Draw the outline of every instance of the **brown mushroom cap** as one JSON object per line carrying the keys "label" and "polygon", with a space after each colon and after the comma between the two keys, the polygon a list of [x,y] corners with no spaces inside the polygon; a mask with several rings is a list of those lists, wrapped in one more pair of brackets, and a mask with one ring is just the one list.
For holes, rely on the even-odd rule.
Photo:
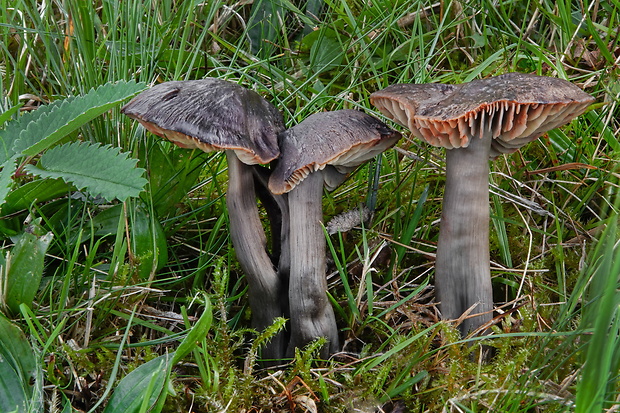
{"label": "brown mushroom cap", "polygon": [[150,132],[167,139],[182,147],[189,148],[198,148],[206,152],[216,150],[233,150],[245,164],[268,163],[278,156],[277,134],[284,129],[283,117],[277,109],[257,93],[232,82],[214,78],[207,78],[202,80],[180,81],[172,81],[159,84],[141,93],[122,108],[122,113],[137,120]]}
{"label": "brown mushroom cap", "polygon": [[347,174],[361,164],[394,145],[401,137],[400,133],[392,130],[379,120],[365,113],[355,110],[339,110],[313,114],[294,127],[282,132],[279,136],[281,156],[269,179],[269,190],[275,194],[282,194],[290,191],[310,173],[325,168],[335,168],[334,173]]}
{"label": "brown mushroom cap", "polygon": [[370,96],[370,100],[382,113],[411,130],[413,135],[433,145],[449,149],[469,146],[471,137],[481,137],[489,131],[492,135],[492,156],[514,152],[527,143],[538,138],[545,132],[567,123],[584,112],[594,99],[570,82],[556,78],[517,73],[510,73],[459,85],[431,84],[397,84],[376,92]]}

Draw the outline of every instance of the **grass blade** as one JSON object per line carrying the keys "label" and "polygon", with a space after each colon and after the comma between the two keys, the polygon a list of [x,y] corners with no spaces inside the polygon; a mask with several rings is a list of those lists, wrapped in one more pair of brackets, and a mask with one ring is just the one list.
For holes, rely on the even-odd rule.
{"label": "grass blade", "polygon": [[595,251],[590,268],[592,275],[592,281],[588,293],[588,304],[584,309],[583,326],[586,331],[592,331],[592,335],[588,337],[585,361],[580,382],[577,387],[576,402],[576,413],[601,411],[607,407],[606,402],[615,399],[616,390],[613,384],[617,382],[618,364],[620,353],[620,294],[617,289],[618,278],[620,277],[620,248],[618,241],[617,218],[612,218]]}

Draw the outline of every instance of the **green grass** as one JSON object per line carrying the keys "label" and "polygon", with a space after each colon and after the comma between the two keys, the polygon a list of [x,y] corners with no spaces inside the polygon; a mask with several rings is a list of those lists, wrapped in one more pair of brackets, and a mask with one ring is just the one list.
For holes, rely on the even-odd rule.
{"label": "green grass", "polygon": [[[288,366],[266,370],[254,363],[260,344],[269,336],[250,330],[245,281],[230,245],[225,205],[226,165],[223,155],[184,151],[158,139],[113,108],[70,137],[119,147],[130,153],[148,173],[148,191],[123,203],[99,203],[64,192],[49,200],[0,210],[0,239],[6,251],[33,218],[54,235],[46,254],[43,280],[31,307],[24,306],[11,319],[24,331],[43,373],[42,394],[45,411],[102,411],[122,404],[112,390],[141,383],[144,387],[135,411],[146,411],[144,400],[159,400],[164,411],[290,411],[292,404],[315,403],[321,411],[373,411],[402,403],[415,412],[522,412],[615,411],[618,407],[618,239],[620,132],[620,2],[446,1],[442,2],[337,0],[309,2],[312,10],[323,4],[317,18],[289,2],[159,1],[139,0],[115,2],[0,0],[0,117],[20,102],[28,112],[57,99],[85,94],[94,87],[124,79],[153,83],[215,76],[236,81],[260,93],[282,110],[288,127],[319,111],[353,107],[380,116],[368,101],[369,93],[397,82],[462,82],[512,71],[531,72],[569,79],[597,98],[597,104],[586,114],[515,153],[492,162],[491,249],[496,300],[504,313],[491,338],[459,340],[456,330],[437,318],[432,289],[433,264],[444,183],[444,153],[409,138],[354,174],[344,185],[324,197],[325,220],[369,201],[377,177],[376,210],[370,224],[330,238],[329,290],[341,330],[344,352],[330,360],[316,359],[318,344],[301,350]],[[198,337],[192,328],[209,309],[212,302],[213,320]],[[481,344],[495,348],[496,356],[490,363],[481,363],[476,356]],[[263,7],[273,8],[273,18],[256,26]],[[32,178],[26,175],[16,178],[21,186]],[[159,259],[156,273],[152,270],[153,253]]]}

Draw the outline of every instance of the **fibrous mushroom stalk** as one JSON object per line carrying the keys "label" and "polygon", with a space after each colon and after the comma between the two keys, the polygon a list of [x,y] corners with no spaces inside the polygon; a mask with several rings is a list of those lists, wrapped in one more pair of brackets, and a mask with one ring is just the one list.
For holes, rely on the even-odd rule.
{"label": "fibrous mushroom stalk", "polygon": [[[287,302],[281,298],[286,296],[286,292],[281,290],[282,284],[267,252],[267,242],[260,218],[254,191],[254,178],[252,167],[241,162],[232,150],[226,151],[228,165],[229,181],[226,200],[230,222],[230,236],[240,265],[247,277],[249,286],[249,299],[253,314],[253,325],[259,332],[271,325],[275,318],[284,316],[284,308]],[[282,357],[285,345],[283,334],[279,333],[263,350],[263,359],[278,359]]]}
{"label": "fibrous mushroom stalk", "polygon": [[295,189],[288,194],[290,219],[290,250],[291,264],[290,269],[289,300],[291,319],[291,337],[286,353],[287,357],[293,357],[295,348],[303,346],[319,337],[327,338],[328,343],[320,353],[324,357],[338,350],[338,331],[333,309],[327,297],[326,264],[326,242],[322,224],[322,196],[324,181],[322,172],[318,171],[308,175]]}
{"label": "fibrous mushroom stalk", "polygon": [[488,191],[489,157],[491,145],[491,137],[487,134],[481,138],[472,137],[468,147],[448,150],[446,162],[446,180],[436,259],[435,272],[436,295],[439,302],[442,316],[447,319],[457,319],[471,307],[470,315],[481,314],[478,316],[465,319],[459,327],[463,335],[471,332],[492,319],[493,301],[490,269],[489,236],[489,198]]}

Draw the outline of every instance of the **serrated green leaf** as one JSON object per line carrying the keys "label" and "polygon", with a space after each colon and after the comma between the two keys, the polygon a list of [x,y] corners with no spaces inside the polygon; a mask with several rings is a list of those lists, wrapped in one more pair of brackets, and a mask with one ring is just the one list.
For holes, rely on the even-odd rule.
{"label": "serrated green leaf", "polygon": [[3,139],[7,138],[12,141],[17,140],[20,134],[27,126],[30,123],[42,116],[56,110],[58,106],[76,98],[78,96],[72,96],[64,99],[60,99],[45,105],[41,105],[35,110],[26,111],[14,120],[8,123],[3,131],[0,131],[0,135]]}
{"label": "serrated green leaf", "polygon": [[[33,156],[51,147],[60,140],[86,123],[105,112],[114,106],[139,92],[145,88],[145,84],[132,81],[120,81],[115,83],[108,83],[90,91],[84,95],[66,99],[44,111],[40,109],[32,112],[32,117],[28,117],[30,121],[21,131],[18,138],[13,142],[12,154],[23,154],[29,156]],[[6,144],[10,142],[11,136],[7,136]],[[19,122],[23,128],[24,119]]]}
{"label": "serrated green leaf", "polygon": [[5,128],[0,131],[0,142],[2,145],[0,148],[0,161],[4,162],[16,154],[14,151],[14,144],[19,138],[20,133],[25,130],[28,124],[34,121],[38,118],[56,109],[55,108],[64,102],[74,99],[76,97],[70,97],[63,100],[58,100],[49,104],[40,106],[37,110],[25,112],[12,121],[7,123]]}
{"label": "serrated green leaf", "polygon": [[37,368],[37,363],[33,352],[24,333],[7,319],[0,314],[0,412],[28,412],[34,392],[35,373]]}
{"label": "serrated green leaf", "polygon": [[162,393],[166,391],[165,386],[169,378],[172,354],[165,354],[154,359],[138,367],[122,379],[114,391],[103,413],[128,413],[141,411],[142,404],[146,402],[149,407],[154,405]]}
{"label": "serrated green leaf", "polygon": [[12,182],[12,178],[17,167],[16,163],[17,157],[16,155],[5,161],[2,166],[2,170],[0,173],[0,206],[4,203],[10,191],[10,187]]}
{"label": "serrated green leaf", "polygon": [[127,153],[121,153],[119,148],[115,148],[108,145],[104,146],[82,142],[74,142],[54,147],[42,155],[38,166],[27,165],[25,170],[29,173],[45,178],[59,178],[81,190],[85,190],[94,196],[98,195],[108,200],[117,199],[123,201],[130,197],[138,196],[148,181],[142,177],[144,169],[136,167],[137,160],[128,157]]}

